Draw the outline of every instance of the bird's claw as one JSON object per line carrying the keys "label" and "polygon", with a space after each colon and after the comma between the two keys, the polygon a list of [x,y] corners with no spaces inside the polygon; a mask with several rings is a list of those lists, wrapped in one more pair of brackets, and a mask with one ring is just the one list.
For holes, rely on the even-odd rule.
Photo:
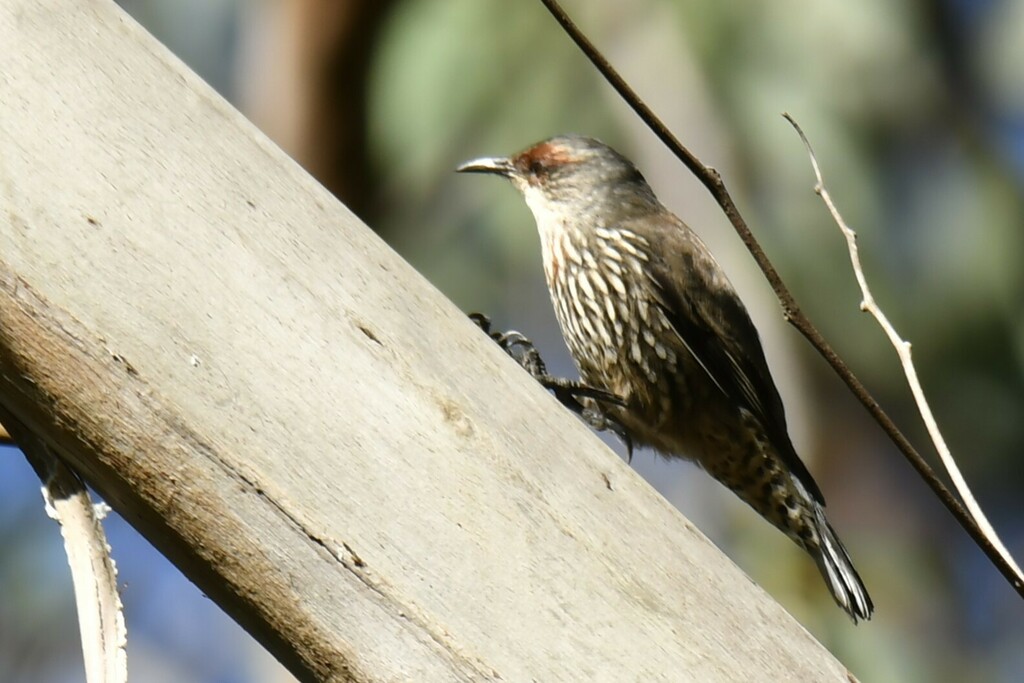
{"label": "bird's claw", "polygon": [[579,414],[583,421],[596,431],[611,431],[625,445],[627,452],[627,462],[631,464],[633,453],[633,443],[632,439],[621,423],[618,422],[611,418],[604,412],[599,409],[591,408],[585,408]]}
{"label": "bird's claw", "polygon": [[[567,408],[579,416],[584,422],[597,431],[611,431],[626,445],[628,461],[632,463],[633,443],[631,437],[622,425],[611,417],[601,408],[601,404],[625,407],[627,401],[611,392],[576,381],[555,377],[549,374],[543,361],[535,346],[525,335],[513,330],[504,333],[492,331],[490,318],[483,313],[471,313],[469,318],[537,381],[548,390]],[[588,400],[588,405],[583,404],[583,400]]]}

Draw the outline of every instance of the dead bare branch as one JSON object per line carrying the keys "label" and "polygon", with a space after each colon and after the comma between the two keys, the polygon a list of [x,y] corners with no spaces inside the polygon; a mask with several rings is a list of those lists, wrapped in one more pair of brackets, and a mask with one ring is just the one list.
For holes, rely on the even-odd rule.
{"label": "dead bare branch", "polygon": [[[116,569],[102,525],[102,519],[109,508],[104,504],[94,505],[85,484],[71,469],[55,456],[45,443],[30,433],[19,423],[15,429],[19,446],[43,483],[42,491],[47,513],[60,527],[72,576],[87,683],[127,683],[126,625],[117,585]],[[5,423],[14,424],[9,418],[5,417]]]}
{"label": "dead bare branch", "polygon": [[928,403],[911,357],[911,344],[900,336],[872,295],[859,256],[856,232],[848,226],[832,199],[824,182],[818,161],[810,143],[801,127],[789,113],[783,113],[784,118],[793,126],[806,148],[816,179],[815,192],[822,200],[833,219],[846,239],[852,267],[862,294],[861,310],[871,314],[885,333],[898,355],[916,404],[939,456],[956,489],[979,527],[1006,562],[1015,571],[1017,582],[1024,582],[1024,575],[997,534],[974,497],[946,443]]}

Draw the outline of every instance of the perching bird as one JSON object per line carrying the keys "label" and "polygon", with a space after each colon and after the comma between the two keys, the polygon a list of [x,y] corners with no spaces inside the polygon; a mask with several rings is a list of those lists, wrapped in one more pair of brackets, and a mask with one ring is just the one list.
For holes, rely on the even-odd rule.
{"label": "perching bird", "polygon": [[769,371],[756,328],[723,270],[696,233],[661,204],[633,162],[602,143],[588,137],[569,135],[548,139],[508,158],[480,158],[460,165],[458,171],[496,174],[507,178],[522,193],[537,222],[547,283],[564,338],[584,383],[620,397],[625,405],[606,404],[600,407],[639,445],[648,445],[665,456],[692,459],[812,555],[837,603],[856,621],[870,618],[874,606],[848,554],[825,516],[823,494],[795,451],[788,434],[783,404]]}

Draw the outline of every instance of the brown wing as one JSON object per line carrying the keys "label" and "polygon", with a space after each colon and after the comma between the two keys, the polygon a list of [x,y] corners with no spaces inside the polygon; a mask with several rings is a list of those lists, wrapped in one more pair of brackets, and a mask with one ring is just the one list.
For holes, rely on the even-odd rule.
{"label": "brown wing", "polygon": [[676,217],[666,211],[666,216],[679,227],[665,234],[663,244],[657,246],[649,263],[648,276],[659,299],[659,304],[680,339],[717,386],[731,401],[753,414],[763,426],[770,441],[791,472],[820,504],[825,504],[821,491],[794,449],[788,434],[783,403],[769,371],[758,333],[745,308],[726,277],[701,240]]}

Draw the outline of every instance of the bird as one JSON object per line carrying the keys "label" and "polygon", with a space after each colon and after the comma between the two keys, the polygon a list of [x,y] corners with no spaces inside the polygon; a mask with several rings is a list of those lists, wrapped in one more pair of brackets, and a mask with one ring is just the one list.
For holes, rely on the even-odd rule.
{"label": "bird", "polygon": [[797,453],[789,437],[783,403],[770,372],[756,327],[723,269],[697,234],[659,201],[644,177],[629,159],[596,139],[574,134],[551,137],[511,156],[477,158],[457,166],[457,172],[493,174],[508,179],[522,195],[535,220],[540,239],[544,274],[562,335],[584,383],[618,397],[599,406],[637,445],[650,447],[662,456],[693,461],[796,543],[813,558],[837,604],[856,622],[871,618],[874,605],[848,553],[826,516],[823,493]]}

